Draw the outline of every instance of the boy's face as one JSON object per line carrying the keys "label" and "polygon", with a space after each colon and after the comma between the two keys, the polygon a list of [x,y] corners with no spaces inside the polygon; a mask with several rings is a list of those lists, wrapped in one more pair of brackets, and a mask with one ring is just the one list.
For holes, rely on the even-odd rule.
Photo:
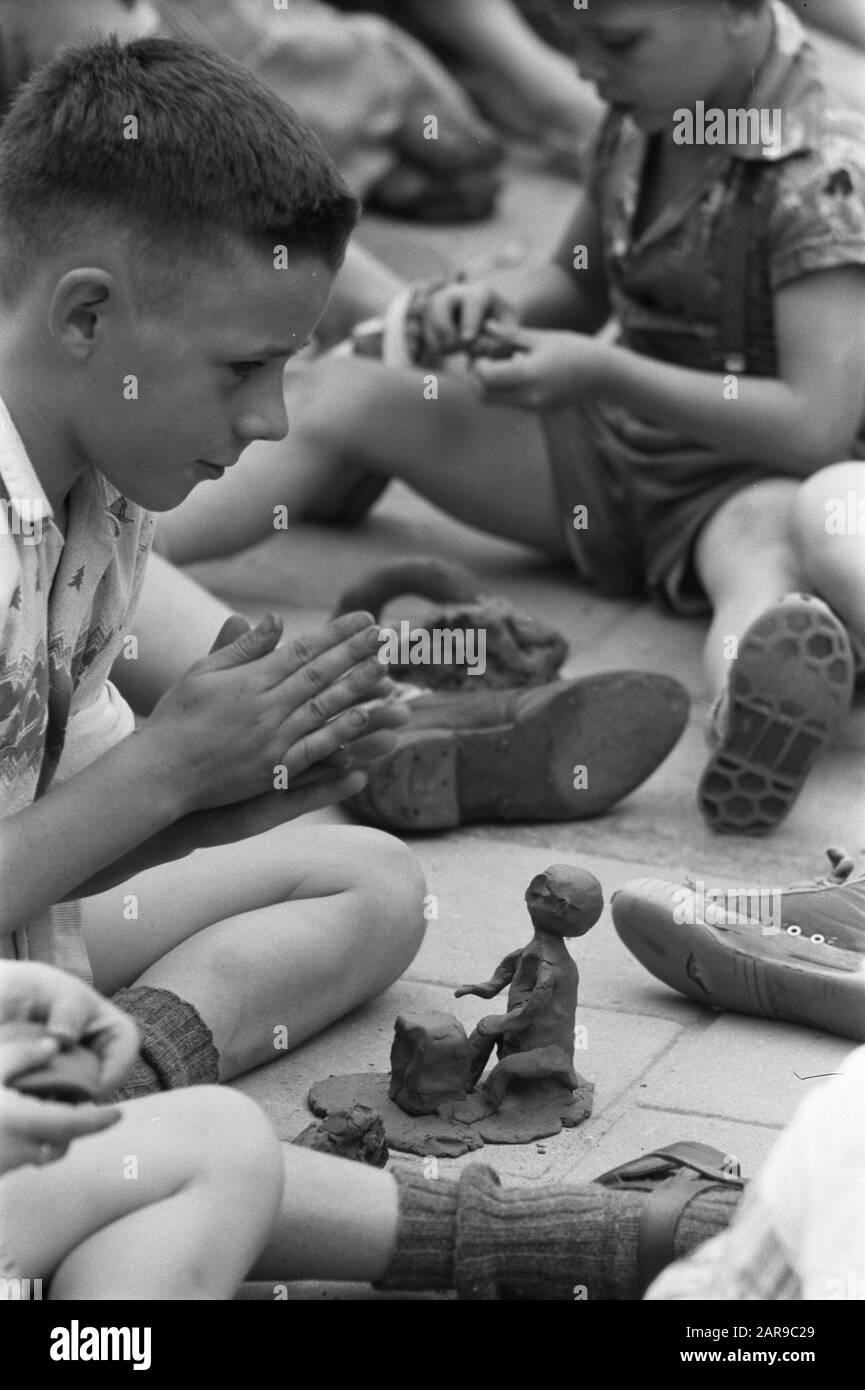
{"label": "boy's face", "polygon": [[652,133],[672,129],[672,113],[679,108],[693,108],[698,98],[712,104],[725,104],[728,93],[734,101],[748,73],[739,72],[742,59],[738,39],[759,21],[759,15],[737,10],[718,0],[681,0],[674,4],[667,0],[591,0],[588,9],[576,13],[570,23],[576,61],[581,75],[595,84],[602,99],[626,111],[641,128]]}
{"label": "boy's face", "polygon": [[193,265],[180,293],[139,314],[122,298],[106,319],[99,350],[93,353],[80,379],[72,442],[77,457],[99,469],[124,496],[149,509],[162,512],[178,506],[198,483],[219,478],[253,440],[280,440],[288,430],[283,393],[283,371],[287,359],[306,344],[327,304],[334,276],[318,257],[288,258],[288,268],[276,269],[272,258],[244,245],[231,266]]}

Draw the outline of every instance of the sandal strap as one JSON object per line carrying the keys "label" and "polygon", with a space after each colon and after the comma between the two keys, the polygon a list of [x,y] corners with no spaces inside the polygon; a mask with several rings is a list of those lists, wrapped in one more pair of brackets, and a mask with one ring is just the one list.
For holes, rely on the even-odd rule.
{"label": "sandal strap", "polygon": [[639,1286],[639,1297],[642,1298],[651,1283],[675,1258],[674,1243],[679,1220],[685,1209],[699,1194],[717,1186],[716,1181],[694,1181],[687,1170],[682,1169],[671,1178],[662,1182],[649,1193],[640,1217],[637,1239],[637,1275]]}
{"label": "sandal strap", "polygon": [[719,1150],[698,1142],[684,1141],[660,1148],[600,1175],[595,1181],[607,1186],[655,1187],[674,1176],[678,1170],[686,1169],[714,1182],[742,1187],[738,1163],[731,1163],[730,1157]]}

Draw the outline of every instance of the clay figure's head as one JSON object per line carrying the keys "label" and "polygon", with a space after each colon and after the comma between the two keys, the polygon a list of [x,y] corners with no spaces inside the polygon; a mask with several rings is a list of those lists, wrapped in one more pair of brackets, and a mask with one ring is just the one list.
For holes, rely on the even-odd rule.
{"label": "clay figure's head", "polygon": [[589,872],[570,865],[552,865],[533,878],[526,892],[525,898],[534,927],[566,937],[584,935],[597,921],[603,908],[603,892],[598,880]]}

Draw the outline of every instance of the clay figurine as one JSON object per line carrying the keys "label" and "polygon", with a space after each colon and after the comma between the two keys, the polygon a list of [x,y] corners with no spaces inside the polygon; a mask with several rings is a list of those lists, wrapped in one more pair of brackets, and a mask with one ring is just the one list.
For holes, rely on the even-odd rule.
{"label": "clay figurine", "polygon": [[509,985],[507,1013],[483,1017],[470,1036],[470,1090],[480,1081],[494,1047],[500,1060],[464,1111],[459,1105],[454,1113],[467,1114],[498,1111],[510,1084],[549,1081],[571,1093],[581,1082],[573,1066],[575,1026],[579,973],[565,945],[565,938],[583,935],[597,922],[603,907],[602,890],[592,874],[560,864],[534,877],[525,895],[535,933],[529,945],[506,956],[487,983],[463,986],[455,992],[457,998],[470,994],[491,1000]]}
{"label": "clay figurine", "polygon": [[[400,1016],[396,1023],[389,1078],[375,1072],[329,1078],[313,1087],[308,1100],[315,1114],[327,1115],[358,1102],[375,1108],[382,1116],[391,1148],[452,1158],[488,1142],[519,1143],[552,1135],[582,1122],[591,1114],[593,1087],[574,1070],[574,1038],[579,976],[564,939],[585,934],[597,922],[603,907],[602,887],[589,872],[567,865],[554,865],[532,879],[525,896],[535,933],[528,945],[507,955],[487,983],[458,988],[456,997],[472,994],[489,1000],[508,987],[507,1012],[484,1016],[468,1038],[457,1018],[441,1012]],[[494,1048],[499,1060],[484,1079],[484,1073]]]}

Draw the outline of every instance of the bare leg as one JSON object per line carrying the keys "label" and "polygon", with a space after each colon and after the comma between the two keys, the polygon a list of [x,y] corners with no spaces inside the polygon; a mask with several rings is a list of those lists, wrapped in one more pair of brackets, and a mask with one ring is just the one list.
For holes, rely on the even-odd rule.
{"label": "bare leg", "polygon": [[[83,926],[97,988],[107,995],[132,982],[168,990],[193,1004],[212,1032],[220,1060],[220,1079],[228,1080],[293,1048],[361,1003],[378,994],[402,974],[418,950],[423,936],[423,881],[411,852],[397,840],[368,828],[296,823],[234,846],[205,851],[141,875],[83,903]],[[137,918],[132,927],[123,906],[134,901]]]}
{"label": "bare leg", "polygon": [[74,1143],[64,1158],[45,1167],[23,1167],[0,1178],[0,1205],[4,1244],[25,1277],[51,1280],[50,1297],[58,1300],[230,1299],[270,1232],[283,1190],[279,1147],[262,1111],[240,1093],[209,1087],[197,1087],[124,1104],[122,1120],[113,1128]]}
{"label": "bare leg", "polygon": [[823,598],[838,614],[860,646],[865,645],[865,462],[846,462],[828,467],[813,475],[797,490],[793,514],[793,529],[797,553],[801,554],[807,590]]}
{"label": "bare leg", "polygon": [[287,375],[287,404],[292,426],[288,439],[278,445],[259,443],[248,448],[241,462],[213,489],[200,488],[159,524],[170,558],[180,564],[241,550],[273,531],[274,507],[285,507],[289,517],[300,518],[312,501],[349,472],[374,471],[401,478],[434,503],[470,525],[538,549],[557,558],[566,558],[567,552],[541,424],[527,413],[483,405],[465,382],[443,376],[438,381],[439,399],[425,399],[422,373],[391,370],[358,358],[312,364]]}
{"label": "bare leg", "polygon": [[737,641],[758,616],[785,594],[807,587],[807,580],[793,543],[792,521],[794,500],[799,486],[794,480],[771,480],[742,492],[726,502],[704,527],[697,541],[695,556],[698,573],[715,611],[703,654],[711,696],[715,697],[726,689],[731,663],[737,655]]}
{"label": "bare leg", "polygon": [[396,1241],[398,1210],[398,1188],[391,1173],[289,1145],[283,1145],[284,1189],[281,1207],[269,1241],[254,1266],[249,1278],[267,1281],[287,1281],[319,1279],[370,1282],[383,1278]]}

